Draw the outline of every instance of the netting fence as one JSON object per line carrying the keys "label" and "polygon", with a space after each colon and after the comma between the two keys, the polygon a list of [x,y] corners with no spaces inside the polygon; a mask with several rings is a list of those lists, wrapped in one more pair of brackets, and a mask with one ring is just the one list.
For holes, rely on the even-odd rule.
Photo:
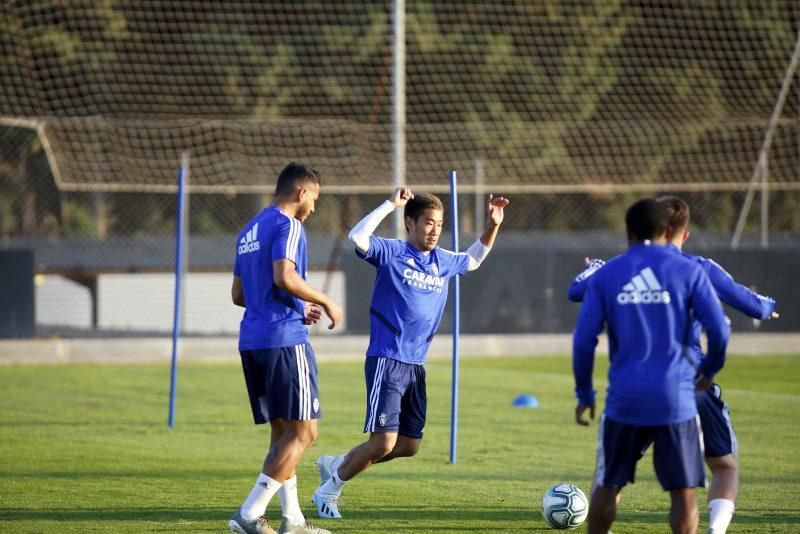
{"label": "netting fence", "polygon": [[[190,228],[194,248],[189,260],[193,269],[229,269],[233,235],[262,206],[278,172],[288,160],[306,161],[323,172],[323,198],[307,229],[321,245],[312,258],[318,268],[330,263],[336,238],[392,189],[392,4],[388,2],[52,1],[5,1],[0,12],[0,232],[5,244],[34,243],[42,273],[85,269],[93,253],[103,269],[168,269],[175,216],[175,180],[181,152],[190,152]],[[692,204],[696,233],[721,245],[730,241],[792,53],[800,20],[800,5],[791,0],[616,1],[470,2],[409,0],[405,3],[407,182],[415,189],[446,193],[448,169],[460,171],[463,233],[469,238],[482,219],[474,199],[490,191],[511,197],[506,239],[521,241],[618,239],[625,207],[638,196],[670,192],[684,197]],[[779,116],[768,156],[768,228],[772,243],[793,242],[800,232],[800,143],[798,83],[794,83]],[[755,208],[746,219],[744,243],[756,243],[761,217]],[[116,242],[122,252],[116,265],[105,251]],[[151,259],[163,248],[165,261]]]}

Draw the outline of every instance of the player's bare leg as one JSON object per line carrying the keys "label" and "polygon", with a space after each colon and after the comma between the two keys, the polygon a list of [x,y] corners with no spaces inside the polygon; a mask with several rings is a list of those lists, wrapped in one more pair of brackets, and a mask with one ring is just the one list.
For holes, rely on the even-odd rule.
{"label": "player's bare leg", "polygon": [[[229,522],[230,529],[235,532],[274,534],[273,530],[266,519],[262,514],[272,497],[283,490],[285,495],[281,498],[285,516],[287,507],[283,503],[290,504],[291,499],[286,500],[286,493],[293,494],[296,502],[296,488],[295,467],[306,451],[316,439],[317,433],[316,420],[299,421],[275,419],[270,422],[271,429],[269,451],[263,463],[262,472],[253,488],[245,501]],[[289,516],[294,520],[302,519],[302,523],[306,524],[298,503],[296,509],[290,506]],[[291,487],[283,489],[283,484],[288,481]]]}
{"label": "player's bare leg", "polygon": [[[278,492],[283,518],[278,533],[289,532],[298,532],[302,533],[313,532],[328,532],[313,526],[307,522],[300,506],[297,493],[297,487],[296,468],[283,483]],[[286,429],[286,425],[287,421],[280,419],[271,420],[270,446],[270,450],[280,441]]]}
{"label": "player's bare leg", "polygon": [[349,451],[345,457],[344,461],[339,466],[337,470],[338,474],[343,481],[348,481],[374,463],[388,455],[392,452],[398,441],[398,433],[391,433],[373,432],[367,441]]}
{"label": "player's bare leg", "polygon": [[[282,437],[285,430],[285,425],[286,421],[282,419],[276,419],[271,421],[270,422],[271,428],[269,450],[271,450],[275,445]],[[290,478],[296,475],[294,469],[290,475]]]}
{"label": "player's bare leg", "polygon": [[669,519],[673,534],[692,534],[696,533],[699,523],[699,514],[695,492],[694,488],[683,488],[679,489],[670,490],[671,504]]}
{"label": "player's bare leg", "polygon": [[622,488],[614,487],[596,486],[592,492],[591,501],[588,514],[588,534],[607,534],[616,518],[617,503],[617,498]]}
{"label": "player's bare leg", "polygon": [[[313,494],[312,500],[317,507],[320,517],[334,519],[342,518],[338,508],[340,495],[345,484],[358,474],[393,452],[399,441],[397,433],[384,432],[373,432],[367,441],[350,450],[338,464],[332,463],[334,468],[329,479],[321,484]],[[404,438],[402,448],[397,451],[406,455],[410,455],[413,446]]]}
{"label": "player's bare leg", "polygon": [[308,448],[313,444],[317,437],[317,423],[314,419],[301,421],[295,420],[282,420],[283,429],[279,437],[271,446],[268,454],[264,461],[262,472],[275,480],[282,481],[292,476],[295,472],[295,468]]}
{"label": "player's bare leg", "polygon": [[710,509],[709,532],[716,534],[721,534],[726,532],[732,518],[739,489],[739,454],[735,452],[725,456],[706,458],[706,462],[712,473],[712,480],[708,495],[708,505]]}
{"label": "player's bare leg", "polygon": [[420,447],[421,439],[415,438],[411,438],[407,436],[399,435],[395,444],[395,445],[389,453],[375,461],[372,463],[381,463],[402,457],[410,457],[415,456],[418,452]]}

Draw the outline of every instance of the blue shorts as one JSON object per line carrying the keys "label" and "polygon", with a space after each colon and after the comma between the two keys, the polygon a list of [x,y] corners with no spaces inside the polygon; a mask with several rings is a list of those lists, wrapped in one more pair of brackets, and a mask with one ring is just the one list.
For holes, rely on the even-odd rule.
{"label": "blue shorts", "polygon": [[605,487],[623,487],[629,482],[634,482],[636,464],[652,443],[654,447],[653,459],[656,475],[664,490],[700,487],[704,487],[706,483],[704,468],[701,432],[698,417],[674,424],[649,426],[630,425],[609,419],[604,414],[601,418],[598,431],[597,464],[594,482]]}
{"label": "blue shorts", "polygon": [[321,414],[317,378],[317,363],[310,344],[305,343],[288,347],[246,350],[240,351],[244,375],[255,424],[263,424],[273,419],[296,420],[320,419]]}
{"label": "blue shorts", "polygon": [[702,428],[706,457],[722,457],[737,451],[738,444],[731,420],[728,405],[721,398],[721,387],[714,383],[709,390],[697,392],[697,408]]}
{"label": "blue shorts", "polygon": [[395,433],[415,439],[422,439],[426,418],[427,399],[426,394],[426,372],[422,365],[410,364],[384,357],[367,357],[364,365],[367,394],[367,408],[364,432],[380,432]]}

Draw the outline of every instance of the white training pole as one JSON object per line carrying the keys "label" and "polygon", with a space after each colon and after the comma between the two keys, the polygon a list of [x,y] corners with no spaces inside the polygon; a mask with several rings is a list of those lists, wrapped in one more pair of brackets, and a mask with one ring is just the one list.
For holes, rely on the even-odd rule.
{"label": "white training pole", "polygon": [[[393,140],[392,167],[393,188],[403,187],[406,183],[406,147],[405,74],[405,40],[406,36],[405,13],[405,0],[393,0],[393,44],[392,77],[393,86],[392,101],[393,114],[392,119],[392,136]],[[403,210],[395,210],[393,217],[394,234],[399,239],[403,239],[405,232]]]}
{"label": "white training pole", "polygon": [[[460,321],[460,276],[451,277],[453,290],[452,305],[452,369],[451,392],[451,417],[450,440],[450,463],[456,463],[457,449],[458,405],[459,379],[459,343]],[[451,170],[449,176],[451,203],[451,224],[452,250],[457,253],[459,249],[458,199],[457,194],[457,181],[456,170]]]}
{"label": "white training pole", "polygon": [[[757,181],[764,171],[764,164],[766,160],[766,156],[769,152],[776,128],[778,124],[792,81],[800,59],[800,33],[798,33],[796,44],[775,106],[759,153],[757,163],[751,178],[746,197],[737,222],[731,242],[731,249],[738,248],[753,198]],[[765,181],[761,190],[766,190],[767,185]]]}
{"label": "white training pole", "polygon": [[483,158],[476,158],[475,163],[475,181],[474,204],[474,231],[475,235],[479,235],[484,231],[485,224],[484,187],[484,178],[485,170]]}

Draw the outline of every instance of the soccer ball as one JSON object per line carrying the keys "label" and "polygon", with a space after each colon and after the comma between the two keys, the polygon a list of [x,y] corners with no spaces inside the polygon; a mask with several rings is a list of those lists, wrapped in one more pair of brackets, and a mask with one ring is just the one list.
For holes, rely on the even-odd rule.
{"label": "soccer ball", "polygon": [[570,529],[580,526],[585,520],[588,513],[588,502],[583,492],[576,485],[562,483],[550,488],[545,494],[542,500],[542,515],[545,521],[552,527],[556,529]]}

